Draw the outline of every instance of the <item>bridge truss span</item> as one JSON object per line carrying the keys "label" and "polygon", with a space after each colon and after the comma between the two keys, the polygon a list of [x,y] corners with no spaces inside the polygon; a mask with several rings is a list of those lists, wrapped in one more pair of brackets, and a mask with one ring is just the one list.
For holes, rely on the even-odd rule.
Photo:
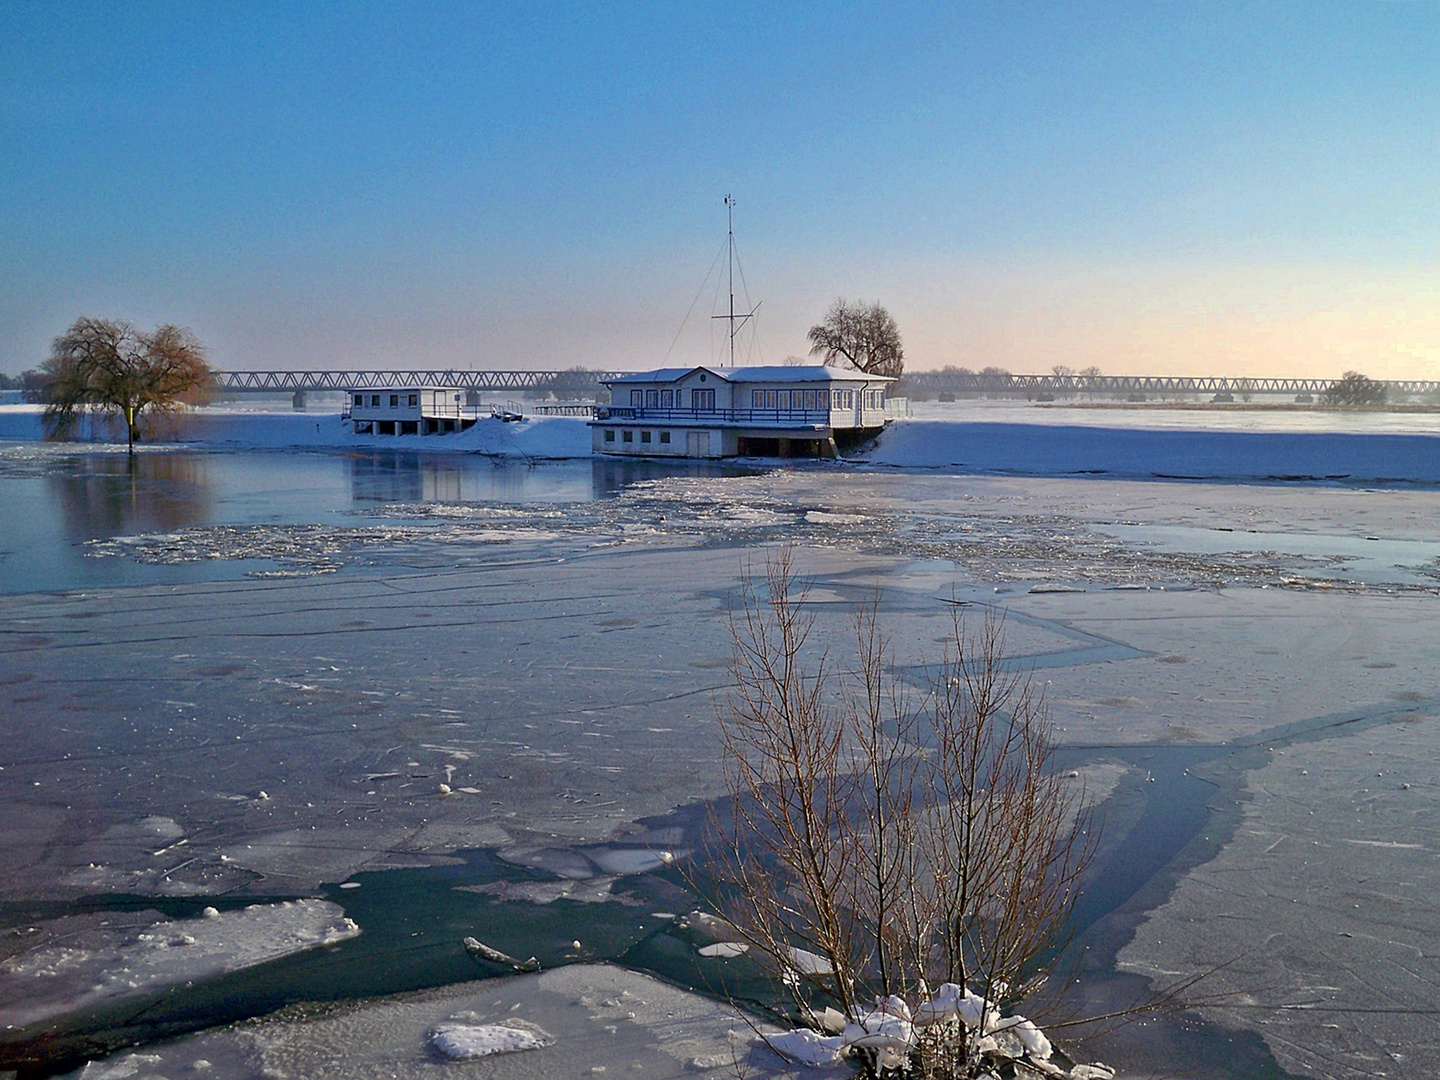
{"label": "bridge truss span", "polygon": [[480,391],[556,391],[594,389],[601,380],[619,376],[620,372],[570,370],[558,371],[527,370],[409,369],[317,369],[313,370],[259,370],[216,371],[215,387],[223,393],[287,393],[311,391],[335,391],[395,387],[450,387]]}
{"label": "bridge truss span", "polygon": [[[1324,379],[1025,374],[941,370],[907,372],[901,381],[900,392],[911,391],[998,394],[1034,397],[1041,395],[1070,396],[1088,395],[1165,397],[1223,395],[1242,398],[1254,395],[1319,396],[1332,386],[1335,380]],[[215,386],[222,393],[295,393],[398,387],[450,387],[479,392],[547,392],[557,394],[594,394],[602,382],[617,378],[627,372],[582,369],[546,370],[396,369],[239,370],[215,372]],[[1440,380],[1381,380],[1391,397],[1440,393]]]}

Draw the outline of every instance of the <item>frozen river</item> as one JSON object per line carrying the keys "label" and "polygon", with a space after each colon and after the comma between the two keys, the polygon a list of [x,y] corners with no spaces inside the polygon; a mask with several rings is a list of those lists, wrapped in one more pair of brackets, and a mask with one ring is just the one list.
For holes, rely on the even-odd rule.
{"label": "frozen river", "polygon": [[[956,600],[1005,612],[1010,653],[1043,683],[1068,764],[1105,797],[1106,840],[1078,925],[1076,1007],[1100,1011],[1166,981],[1217,968],[1194,992],[1195,1011],[1098,1036],[1079,1049],[1134,1076],[1430,1076],[1440,1067],[1434,1019],[1440,1000],[1440,753],[1435,676],[1440,654],[1440,494],[1432,488],[968,476],[831,466],[672,470],[636,463],[497,464],[476,456],[341,452],[146,453],[137,458],[0,443],[0,679],[3,882],[0,886],[0,1067],[55,1073],[111,1048],[140,1048],[86,1075],[177,1075],[203,1057],[223,1075],[318,1075],[331,1020],[359,1040],[366,1016],[402,1044],[401,1018],[461,1011],[516,1010],[555,1033],[567,984],[497,980],[494,1003],[469,980],[500,974],[466,954],[465,935],[546,967],[604,961],[680,984],[759,994],[742,964],[701,957],[674,918],[696,903],[675,867],[695,846],[706,802],[719,794],[715,713],[726,685],[727,617],[743,572],[776,543],[794,544],[823,633],[843,632],[851,605],[878,590],[902,678],[935,661]],[[435,1061],[361,1057],[348,1075],[422,1075]],[[444,1066],[490,1076],[529,1075],[494,1061]],[[585,1006],[601,1029],[620,988]],[[360,997],[355,1025],[322,1004]],[[270,1022],[213,1027],[283,1008]],[[676,1075],[711,1060],[696,1050]]]}

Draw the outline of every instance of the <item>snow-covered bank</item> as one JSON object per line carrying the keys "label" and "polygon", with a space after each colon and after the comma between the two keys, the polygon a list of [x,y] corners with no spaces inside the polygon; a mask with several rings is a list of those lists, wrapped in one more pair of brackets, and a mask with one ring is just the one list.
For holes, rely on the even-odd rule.
{"label": "snow-covered bank", "polygon": [[[1137,479],[1178,478],[1247,482],[1273,480],[1440,484],[1440,434],[1416,432],[1254,431],[1175,427],[1155,428],[1038,422],[1029,416],[1018,422],[963,419],[912,419],[891,424],[875,443],[851,453],[850,461],[895,468],[1034,476],[1090,475]],[[389,449],[439,454],[464,453],[530,460],[591,458],[591,433],[582,417],[533,417],[512,424],[488,417],[464,432],[439,436],[357,436],[338,413],[268,413],[206,409],[157,421],[153,446],[205,449]],[[38,406],[0,406],[0,440],[35,441],[42,437]]]}
{"label": "snow-covered bank", "polygon": [[873,445],[852,455],[853,460],[897,468],[1044,476],[1095,475],[1135,478],[1185,478],[1245,481],[1284,480],[1338,480],[1362,482],[1440,483],[1440,436],[1410,434],[1291,433],[1188,430],[1157,430],[908,419],[891,425]]}
{"label": "snow-covered bank", "polygon": [[[267,449],[272,448],[379,448],[443,453],[450,452],[476,453],[504,457],[553,459],[591,456],[590,432],[583,417],[531,417],[522,422],[508,423],[487,417],[463,433],[427,436],[386,436],[356,435],[338,413],[262,413],[205,409],[157,421],[155,444],[181,444],[203,448]],[[35,441],[43,437],[38,406],[0,407],[0,439]]]}

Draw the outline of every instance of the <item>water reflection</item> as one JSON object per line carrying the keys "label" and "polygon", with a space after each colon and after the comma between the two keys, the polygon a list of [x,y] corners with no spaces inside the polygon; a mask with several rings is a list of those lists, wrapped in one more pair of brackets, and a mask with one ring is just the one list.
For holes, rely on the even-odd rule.
{"label": "water reflection", "polygon": [[63,467],[46,474],[46,487],[60,515],[65,534],[73,541],[149,532],[170,532],[210,521],[214,511],[213,484],[208,460],[200,456],[172,454],[113,455],[77,455],[66,460]]}
{"label": "water reflection", "polygon": [[714,461],[679,459],[673,461],[651,460],[632,460],[597,457],[590,462],[593,480],[592,497],[598,499],[615,497],[634,484],[679,476],[697,477],[702,476],[712,477],[756,475],[763,471],[754,467]]}
{"label": "water reflection", "polygon": [[493,459],[478,456],[379,450],[348,455],[344,459],[355,506],[415,503],[456,503],[494,501],[508,503],[583,502],[614,497],[636,483],[680,475],[712,476],[753,474],[754,469],[710,462],[625,460],[598,458],[586,461],[536,462]]}
{"label": "water reflection", "polygon": [[248,570],[227,559],[161,566],[120,559],[92,559],[86,541],[131,535],[162,534],[212,526],[285,525],[352,526],[357,509],[367,521],[386,507],[420,504],[566,505],[616,498],[634,484],[674,477],[754,476],[759,470],[752,464],[588,458],[552,461],[500,460],[481,455],[370,449],[354,452],[145,452],[134,456],[66,450],[43,455],[43,468],[0,470],[0,502],[8,512],[0,527],[0,594],[80,587],[229,579]]}

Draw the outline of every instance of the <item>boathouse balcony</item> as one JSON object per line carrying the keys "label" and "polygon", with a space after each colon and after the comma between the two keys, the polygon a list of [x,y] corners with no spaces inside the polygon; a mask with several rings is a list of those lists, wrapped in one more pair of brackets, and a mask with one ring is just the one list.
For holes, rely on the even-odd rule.
{"label": "boathouse balcony", "polygon": [[734,424],[762,427],[795,427],[810,426],[827,427],[832,425],[833,415],[829,408],[769,408],[724,408],[694,409],[641,406],[599,406],[596,411],[596,420],[621,420],[662,424],[695,425]]}

